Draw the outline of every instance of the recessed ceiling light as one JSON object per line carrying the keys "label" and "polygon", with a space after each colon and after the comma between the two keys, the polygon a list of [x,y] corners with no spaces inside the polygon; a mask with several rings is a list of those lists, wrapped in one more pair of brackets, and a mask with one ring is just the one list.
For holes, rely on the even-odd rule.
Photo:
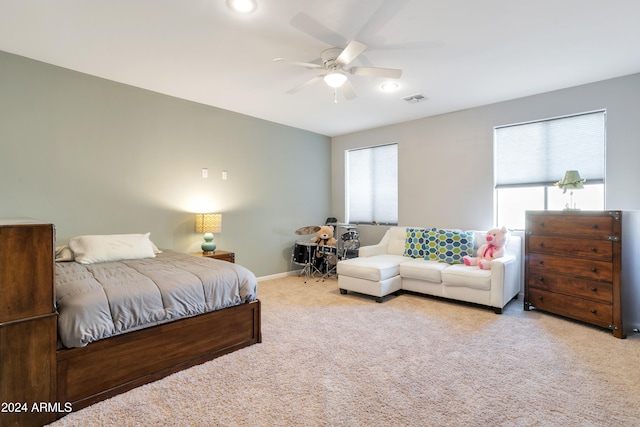
{"label": "recessed ceiling light", "polygon": [[395,82],[388,82],[386,83],[385,83],[381,86],[382,90],[386,91],[387,92],[392,92],[398,89],[399,88],[399,84]]}
{"label": "recessed ceiling light", "polygon": [[228,6],[234,11],[241,13],[247,14],[253,12],[257,7],[255,0],[227,0]]}

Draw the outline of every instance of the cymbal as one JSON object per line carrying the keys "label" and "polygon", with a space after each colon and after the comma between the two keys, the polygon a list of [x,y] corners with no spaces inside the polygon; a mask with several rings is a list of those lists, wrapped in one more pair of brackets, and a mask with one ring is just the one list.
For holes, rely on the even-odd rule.
{"label": "cymbal", "polygon": [[345,225],[341,225],[341,227],[348,230],[356,228],[358,228],[358,225],[350,224],[343,224]]}
{"label": "cymbal", "polygon": [[320,230],[320,226],[308,226],[297,229],[294,234],[302,235],[306,235],[316,233]]}

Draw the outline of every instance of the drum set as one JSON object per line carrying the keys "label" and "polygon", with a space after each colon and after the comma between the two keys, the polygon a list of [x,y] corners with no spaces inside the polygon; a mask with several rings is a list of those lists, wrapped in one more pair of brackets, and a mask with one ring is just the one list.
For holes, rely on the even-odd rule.
{"label": "drum set", "polygon": [[[336,223],[327,223],[326,225],[334,227],[334,235],[340,234],[336,246],[321,245],[308,241],[296,240],[292,255],[292,263],[298,265],[303,266],[299,276],[305,275],[305,284],[310,277],[315,277],[316,273],[320,276],[317,281],[325,279],[336,274],[337,264],[339,260],[357,257],[360,245],[359,236],[356,225]],[[306,226],[296,230],[294,234],[301,235],[308,235],[316,233],[320,230],[320,226]]]}

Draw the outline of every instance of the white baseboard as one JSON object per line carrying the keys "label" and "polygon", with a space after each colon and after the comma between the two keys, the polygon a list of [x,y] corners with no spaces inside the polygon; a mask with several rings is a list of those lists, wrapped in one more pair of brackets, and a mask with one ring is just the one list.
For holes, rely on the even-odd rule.
{"label": "white baseboard", "polygon": [[269,280],[282,278],[295,275],[299,275],[302,270],[296,270],[294,271],[284,272],[266,276],[257,277],[257,281],[259,282]]}

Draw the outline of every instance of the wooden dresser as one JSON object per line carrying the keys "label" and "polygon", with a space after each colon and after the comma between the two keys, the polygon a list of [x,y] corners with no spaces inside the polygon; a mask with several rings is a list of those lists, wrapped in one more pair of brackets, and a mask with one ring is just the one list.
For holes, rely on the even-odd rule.
{"label": "wooden dresser", "polygon": [[[626,290],[632,300],[637,293],[637,277],[633,274],[637,260],[628,259],[628,255],[637,252],[635,243],[640,237],[637,233],[637,212],[607,211],[527,211],[526,216],[525,249],[525,286],[524,309],[529,311],[532,307],[609,329],[615,337],[622,338],[626,336],[623,326],[623,294]],[[634,246],[623,245],[623,241],[627,243]],[[623,267],[627,267],[625,276]]]}
{"label": "wooden dresser", "polygon": [[56,417],[55,408],[51,406],[55,402],[56,342],[56,325],[57,317],[54,305],[54,247],[55,233],[53,225],[22,219],[0,219],[0,402],[2,406],[0,416],[0,426],[39,426],[52,422]]}

